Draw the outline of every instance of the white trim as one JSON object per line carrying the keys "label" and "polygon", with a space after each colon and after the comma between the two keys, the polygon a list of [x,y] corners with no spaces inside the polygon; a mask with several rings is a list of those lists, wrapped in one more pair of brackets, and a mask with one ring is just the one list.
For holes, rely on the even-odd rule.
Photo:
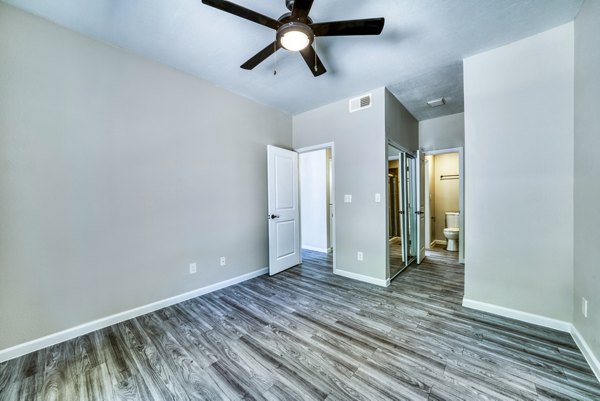
{"label": "white trim", "polygon": [[432,242],[433,246],[438,245],[448,246],[447,245],[447,241],[445,240],[435,240]]}
{"label": "white trim", "polygon": [[327,143],[326,143],[315,145],[299,148],[293,150],[297,152],[298,153],[304,153],[319,150],[330,148],[334,148],[334,142],[329,142]]}
{"label": "white trim", "polygon": [[454,147],[456,148],[451,148],[435,150],[421,150],[427,155],[436,155],[450,153],[458,153],[464,148],[462,147]]}
{"label": "white trim", "polygon": [[33,340],[6,349],[0,350],[0,363],[38,350],[39,350],[74,338],[145,314],[218,290],[266,274],[269,269],[265,267],[252,272],[181,294],[99,319]]}
{"label": "white trim", "polygon": [[380,286],[385,287],[389,286],[390,280],[388,279],[379,279],[368,276],[355,273],[339,269],[334,270],[334,274],[349,278],[356,280],[373,284]]}
{"label": "white trim", "polygon": [[570,333],[574,341],[586,360],[598,380],[600,381],[600,361],[593,352],[586,340],[572,323],[526,312],[491,304],[464,298],[462,305],[467,308],[478,310],[542,326],[558,330],[564,332]]}
{"label": "white trim", "polygon": [[329,249],[332,249],[330,248],[322,248],[314,247],[306,245],[302,245],[301,248],[304,249],[308,250],[313,251],[324,253],[329,253]]}
{"label": "white trim", "polygon": [[464,298],[463,299],[463,306],[468,308],[482,311],[510,318],[546,327],[565,332],[570,333],[572,325],[570,322],[554,319],[539,315],[491,304]]}
{"label": "white trim", "polygon": [[571,334],[576,344],[582,353],[595,375],[600,382],[600,362],[593,352],[590,347],[581,334],[573,324],[571,330]]}

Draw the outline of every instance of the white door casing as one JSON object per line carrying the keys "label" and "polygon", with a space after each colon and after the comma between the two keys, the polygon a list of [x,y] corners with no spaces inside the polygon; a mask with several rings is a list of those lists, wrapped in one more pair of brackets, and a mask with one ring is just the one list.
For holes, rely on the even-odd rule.
{"label": "white door casing", "polygon": [[426,243],[425,240],[425,161],[423,152],[417,150],[416,161],[416,201],[415,214],[417,214],[416,234],[417,248],[417,263],[420,264],[425,256]]}
{"label": "white door casing", "polygon": [[273,275],[299,264],[301,262],[300,245],[299,193],[298,153],[269,145],[267,149],[268,166],[268,223],[269,245],[269,274]]}

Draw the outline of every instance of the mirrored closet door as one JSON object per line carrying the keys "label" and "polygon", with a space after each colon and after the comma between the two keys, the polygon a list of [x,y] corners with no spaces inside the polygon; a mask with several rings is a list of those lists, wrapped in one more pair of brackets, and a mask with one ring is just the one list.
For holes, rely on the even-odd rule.
{"label": "mirrored closet door", "polygon": [[417,250],[417,244],[415,235],[418,216],[415,214],[416,196],[416,176],[415,172],[416,162],[414,156],[391,145],[388,145],[388,234],[390,278],[393,278],[414,261]]}

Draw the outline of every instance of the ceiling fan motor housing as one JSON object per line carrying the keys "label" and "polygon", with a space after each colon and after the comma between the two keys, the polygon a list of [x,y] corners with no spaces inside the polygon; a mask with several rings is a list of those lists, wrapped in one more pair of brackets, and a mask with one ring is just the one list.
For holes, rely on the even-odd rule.
{"label": "ceiling fan motor housing", "polygon": [[286,33],[293,32],[301,32],[305,34],[309,41],[308,45],[312,45],[314,38],[314,34],[312,29],[306,24],[297,21],[293,21],[283,24],[277,31],[276,40],[281,46],[285,48],[282,43],[281,39]]}

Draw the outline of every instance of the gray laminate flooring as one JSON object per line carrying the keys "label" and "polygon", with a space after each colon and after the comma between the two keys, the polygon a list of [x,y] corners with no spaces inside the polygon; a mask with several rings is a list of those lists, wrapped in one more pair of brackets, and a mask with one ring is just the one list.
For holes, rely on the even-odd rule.
{"label": "gray laminate flooring", "polygon": [[321,254],[305,251],[303,264],[273,277],[264,276],[133,319],[4,363],[0,365],[0,400],[220,400],[355,400],[600,400],[600,386],[569,335],[552,330],[463,308],[461,302],[463,291],[463,266],[457,263],[453,255],[432,251],[422,265],[408,267],[387,289],[332,275],[330,258]]}

